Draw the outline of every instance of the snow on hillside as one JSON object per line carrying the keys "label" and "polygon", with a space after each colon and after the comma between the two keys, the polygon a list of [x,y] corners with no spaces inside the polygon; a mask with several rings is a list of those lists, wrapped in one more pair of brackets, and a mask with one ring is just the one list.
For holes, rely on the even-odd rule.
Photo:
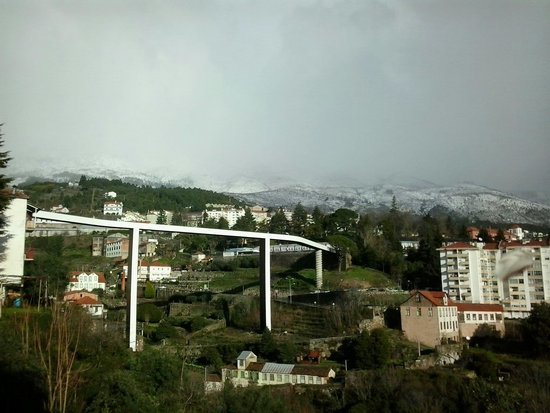
{"label": "snow on hillside", "polygon": [[520,223],[543,225],[550,225],[550,204],[536,201],[549,199],[546,194],[531,194],[530,200],[496,190],[473,184],[462,184],[444,187],[409,177],[397,176],[391,177],[381,184],[370,186],[343,186],[299,185],[283,177],[270,179],[269,184],[261,181],[255,176],[231,178],[216,178],[206,175],[195,174],[191,176],[174,174],[169,171],[139,172],[108,159],[103,159],[93,164],[80,165],[74,168],[67,168],[52,162],[37,164],[31,169],[11,169],[8,175],[16,178],[16,183],[21,183],[33,176],[37,179],[49,179],[61,182],[78,180],[81,175],[111,179],[118,179],[138,185],[194,187],[226,193],[249,203],[272,207],[286,206],[291,208],[300,202],[309,209],[318,206],[327,213],[343,207],[359,211],[370,209],[389,208],[394,195],[400,208],[416,213],[424,213],[435,207],[444,208],[459,215],[493,222]]}
{"label": "snow on hillside", "polygon": [[401,209],[417,213],[424,213],[435,207],[442,207],[459,215],[493,222],[526,223],[546,225],[550,224],[550,206],[522,199],[516,196],[499,191],[472,184],[461,184],[456,186],[444,187],[434,187],[422,189],[410,189],[406,187],[397,185],[381,185],[363,188],[328,187],[324,188],[318,188],[303,186],[296,186],[267,191],[243,194],[230,194],[248,202],[272,207],[283,206],[292,207],[300,202],[306,207],[311,208],[318,206],[327,212],[339,208],[347,208],[359,211],[375,208],[388,208],[391,204],[394,195]]}

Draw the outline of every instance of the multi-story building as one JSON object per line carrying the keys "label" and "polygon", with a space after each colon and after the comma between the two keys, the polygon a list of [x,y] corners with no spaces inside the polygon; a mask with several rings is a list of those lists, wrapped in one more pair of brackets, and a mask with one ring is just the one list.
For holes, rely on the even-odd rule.
{"label": "multi-story building", "polygon": [[407,338],[411,341],[420,343],[427,346],[434,347],[440,344],[445,340],[459,341],[458,310],[456,304],[451,301],[446,292],[419,291],[415,291],[400,307],[402,330]]}
{"label": "multi-story building", "polygon": [[226,205],[213,205],[209,207],[215,209],[206,209],[205,213],[208,219],[213,219],[219,221],[220,218],[223,218],[227,220],[230,228],[234,226],[239,218],[245,215],[245,210],[242,208],[236,208],[232,206]]}
{"label": "multi-story building", "polygon": [[67,287],[67,291],[80,291],[82,290],[91,291],[95,289],[99,289],[106,290],[106,281],[103,273],[98,273],[92,272],[88,273],[84,272],[71,272],[68,286]]}
{"label": "multi-story building", "polygon": [[103,237],[93,237],[92,240],[92,256],[102,256],[104,247],[104,242]]}
{"label": "multi-story building", "polygon": [[129,246],[130,242],[128,237],[126,236],[117,239],[109,238],[110,237],[105,238],[104,247],[105,257],[110,258],[115,258],[126,259],[129,254]]}
{"label": "multi-story building", "polygon": [[434,347],[447,341],[459,342],[463,338],[468,338],[473,336],[481,325],[485,325],[502,335],[504,333],[503,308],[500,304],[485,304],[459,303],[453,302],[446,292],[424,291],[415,291],[400,307],[402,331],[408,340],[420,343],[427,346]]}
{"label": "multi-story building", "polygon": [[123,203],[118,201],[106,201],[105,203],[104,201],[103,214],[106,215],[113,215],[122,216],[123,214]]}
{"label": "multi-story building", "polygon": [[[494,244],[474,243],[455,243],[447,245],[440,249],[440,259],[442,283],[443,290],[448,293],[450,298],[457,302],[484,303],[503,304],[506,318],[523,318],[529,316],[532,304],[545,301],[550,302],[550,247],[547,242],[533,241],[525,244],[517,242]],[[505,281],[497,278],[496,273],[496,266],[499,260],[508,253],[518,249],[528,251],[533,256],[533,265]]]}

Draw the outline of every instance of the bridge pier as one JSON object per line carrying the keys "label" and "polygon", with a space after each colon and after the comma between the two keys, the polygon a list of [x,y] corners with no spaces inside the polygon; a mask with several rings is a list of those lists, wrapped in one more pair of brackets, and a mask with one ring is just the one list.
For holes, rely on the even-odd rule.
{"label": "bridge pier", "polygon": [[130,230],[130,240],[128,262],[128,279],[126,295],[127,301],[127,313],[126,317],[127,329],[127,335],[129,342],[129,346],[133,351],[137,351],[137,298],[139,255],[139,228],[134,228]]}
{"label": "bridge pier", "polygon": [[322,250],[316,250],[315,253],[315,259],[316,263],[315,267],[316,271],[316,286],[317,290],[321,290],[323,282],[322,261]]}
{"label": "bridge pier", "polygon": [[272,326],[271,319],[271,296],[270,273],[270,238],[265,238],[260,240],[260,261],[259,265],[260,275],[260,285],[261,323],[262,331],[266,329],[271,330]]}

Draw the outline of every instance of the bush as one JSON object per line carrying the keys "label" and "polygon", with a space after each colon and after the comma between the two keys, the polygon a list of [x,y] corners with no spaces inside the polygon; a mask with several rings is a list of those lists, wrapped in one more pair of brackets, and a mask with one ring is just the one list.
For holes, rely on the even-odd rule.
{"label": "bush", "polygon": [[153,304],[149,303],[144,303],[146,304],[141,304],[137,306],[137,321],[144,322],[158,323],[162,318],[163,312]]}

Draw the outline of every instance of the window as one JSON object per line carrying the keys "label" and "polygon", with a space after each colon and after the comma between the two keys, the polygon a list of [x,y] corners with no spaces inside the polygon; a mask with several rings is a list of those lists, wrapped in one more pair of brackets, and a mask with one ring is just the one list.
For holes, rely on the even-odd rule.
{"label": "window", "polygon": [[308,384],[313,384],[313,376],[309,376],[308,379]]}
{"label": "window", "polygon": [[478,320],[481,321],[483,320],[483,317],[481,313],[479,314],[478,315]]}
{"label": "window", "polygon": [[419,307],[417,307],[416,311],[416,315],[419,316],[421,316],[421,308]]}
{"label": "window", "polygon": [[472,314],[473,321],[477,321],[477,314],[473,313],[475,314]]}
{"label": "window", "polygon": [[316,382],[317,384],[321,384],[321,377],[317,376],[319,377],[316,377]]}
{"label": "window", "polygon": [[406,316],[410,316],[410,307],[407,307],[406,310]]}
{"label": "window", "polygon": [[275,381],[275,377],[274,374],[270,374],[269,376],[269,380],[271,381]]}
{"label": "window", "polygon": [[428,316],[431,317],[433,316],[433,308],[429,307],[431,308],[428,308]]}
{"label": "window", "polygon": [[305,376],[301,375],[303,376],[300,376],[300,383],[305,384]]}
{"label": "window", "polygon": [[490,320],[493,321],[495,320],[495,314],[491,313],[493,314],[490,314]]}
{"label": "window", "polygon": [[484,314],[484,320],[487,321],[488,321],[489,317],[488,319],[488,314]]}
{"label": "window", "polygon": [[241,373],[241,378],[245,378],[245,373],[243,370]]}
{"label": "window", "polygon": [[417,294],[415,298],[416,303],[417,302],[420,302],[421,300],[420,294]]}
{"label": "window", "polygon": [[296,375],[292,375],[292,383],[296,383],[297,381],[297,377]]}
{"label": "window", "polygon": [[466,320],[470,320],[471,317],[469,313],[466,313]]}

